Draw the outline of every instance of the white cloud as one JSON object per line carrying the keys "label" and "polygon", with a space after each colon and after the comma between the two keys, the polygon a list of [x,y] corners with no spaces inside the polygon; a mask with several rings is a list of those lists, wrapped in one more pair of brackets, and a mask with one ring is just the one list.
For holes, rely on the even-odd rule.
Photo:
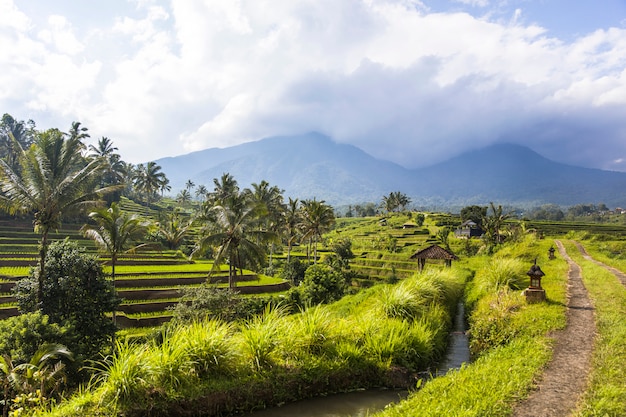
{"label": "white cloud", "polygon": [[213,146],[227,146],[271,135],[298,133],[315,130],[330,134],[339,141],[357,144],[368,151],[415,167],[447,158],[451,149],[461,150],[503,140],[515,140],[575,162],[586,137],[602,137],[608,154],[586,154],[583,163],[615,167],[615,155],[626,155],[626,121],[622,121],[626,103],[626,29],[600,29],[569,42],[549,37],[546,28],[524,23],[524,10],[510,11],[511,22],[490,19],[491,2],[484,0],[458,0],[485,12],[480,18],[461,12],[432,12],[419,0],[239,0],[235,1],[135,0],[136,10],[117,17],[110,26],[84,28],[60,12],[34,22],[8,0],[0,0],[0,67],[8,69],[0,73],[0,104],[17,118],[46,118],[62,127],[79,118],[95,136],[112,137],[125,159],[138,162]]}

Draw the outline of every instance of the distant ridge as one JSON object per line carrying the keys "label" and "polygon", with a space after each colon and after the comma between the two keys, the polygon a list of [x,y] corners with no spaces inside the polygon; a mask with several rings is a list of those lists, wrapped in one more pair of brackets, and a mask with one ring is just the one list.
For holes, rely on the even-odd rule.
{"label": "distant ridge", "polygon": [[213,189],[213,179],[227,172],[234,176],[242,188],[264,180],[286,191],[284,195],[302,199],[316,197],[334,205],[380,202],[382,197],[392,191],[400,191],[410,196],[414,205],[427,208],[450,209],[472,204],[487,204],[491,202],[527,207],[550,203],[565,206],[583,203],[606,203],[609,207],[626,206],[626,173],[576,167],[555,162],[545,158],[525,146],[510,144],[498,144],[464,153],[449,160],[429,167],[411,170],[391,162],[377,159],[352,145],[340,144],[317,132],[296,136],[276,136],[227,148],[213,148],[184,155],[156,160],[170,180],[173,192],[177,192],[184,187],[188,179]]}

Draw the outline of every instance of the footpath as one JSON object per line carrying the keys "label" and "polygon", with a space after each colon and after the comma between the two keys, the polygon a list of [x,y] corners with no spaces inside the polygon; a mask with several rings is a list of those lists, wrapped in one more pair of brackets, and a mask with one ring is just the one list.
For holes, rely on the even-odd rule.
{"label": "footpath", "polygon": [[594,314],[594,308],[582,280],[582,272],[580,266],[571,259],[560,241],[556,242],[560,255],[569,263],[567,297],[567,325],[564,329],[554,333],[555,344],[553,357],[544,371],[535,390],[524,400],[517,405],[513,413],[513,417],[563,417],[571,414],[585,388],[589,374],[596,330]]}

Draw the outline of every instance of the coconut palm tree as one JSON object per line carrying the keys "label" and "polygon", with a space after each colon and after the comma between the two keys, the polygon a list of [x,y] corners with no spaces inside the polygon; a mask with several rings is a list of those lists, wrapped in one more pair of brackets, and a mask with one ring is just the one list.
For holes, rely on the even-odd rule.
{"label": "coconut palm tree", "polygon": [[103,137],[98,140],[97,146],[91,145],[89,147],[89,155],[95,158],[106,158],[114,154],[119,149],[116,147],[114,147],[112,142],[108,137]]}
{"label": "coconut palm tree", "polygon": [[205,199],[208,195],[208,191],[205,185],[201,184],[196,188],[195,195],[197,199]]}
{"label": "coconut palm tree", "polygon": [[176,201],[183,206],[186,206],[191,202],[192,198],[190,192],[186,189],[182,189],[179,193],[176,198]]}
{"label": "coconut palm tree", "polygon": [[[97,224],[93,225],[85,225],[80,229],[84,236],[94,240],[97,246],[108,253],[111,258],[111,277],[114,289],[115,287],[115,269],[118,258],[120,254],[130,249],[135,249],[143,245],[131,246],[132,242],[144,235],[150,223],[139,216],[135,214],[126,213],[121,210],[117,203],[113,202],[110,208],[106,209],[100,209],[90,212],[89,217]],[[113,323],[116,319],[115,311],[113,311]]]}
{"label": "coconut palm tree", "polygon": [[165,222],[159,224],[159,235],[167,243],[168,249],[177,250],[184,241],[192,226],[192,221],[183,222],[181,218],[180,213],[176,211],[168,214]]}
{"label": "coconut palm tree", "polygon": [[185,188],[190,194],[191,192],[191,190],[195,187],[195,183],[190,179],[186,181]]}
{"label": "coconut palm tree", "polygon": [[34,123],[32,120],[26,123],[23,121],[18,121],[8,114],[4,114],[0,122],[0,156],[15,172],[19,172],[19,148],[27,148],[33,143],[34,133]]}
{"label": "coconut palm tree", "polygon": [[34,216],[34,228],[41,236],[39,248],[38,302],[42,301],[45,276],[45,261],[48,245],[48,237],[51,230],[58,228],[64,215],[74,210],[97,205],[101,196],[109,192],[115,191],[119,187],[96,187],[102,173],[102,164],[100,160],[85,161],[81,153],[84,147],[79,134],[67,135],[56,129],[50,129],[38,134],[34,144],[26,151],[20,148],[20,158],[22,169],[20,174],[13,171],[9,165],[0,159],[0,187],[3,193],[0,197],[0,205],[11,213],[20,212],[32,212]]}
{"label": "coconut palm tree", "polygon": [[158,191],[163,189],[166,184],[169,183],[165,174],[161,170],[161,166],[152,161],[145,164],[139,164],[137,167],[134,178],[134,183],[137,190],[145,196],[147,204],[148,203],[152,202],[157,195]]}
{"label": "coconut palm tree", "polygon": [[318,201],[315,198],[311,200],[302,200],[302,224],[303,234],[302,239],[305,240],[313,241],[314,245],[314,265],[317,260],[317,244],[323,234],[329,230],[335,222],[335,218],[333,208],[326,204],[324,200]]}
{"label": "coconut palm tree", "polygon": [[504,213],[501,204],[497,208],[494,203],[490,202],[491,213],[483,217],[482,222],[482,226],[485,232],[484,239],[487,241],[490,252],[497,244],[501,243],[502,237],[501,230],[505,223],[511,216],[513,212]]}
{"label": "coconut palm tree", "polygon": [[301,212],[299,208],[299,200],[290,197],[284,211],[285,220],[284,221],[285,229],[284,227],[285,238],[287,242],[287,263],[290,263],[290,255],[292,247],[300,235],[300,228],[302,221]]}
{"label": "coconut palm tree", "polygon": [[219,271],[219,266],[227,261],[229,265],[229,288],[236,288],[236,268],[242,269],[245,265],[253,267],[260,267],[265,261],[266,255],[263,244],[275,238],[275,233],[258,229],[258,216],[261,211],[261,207],[251,202],[245,193],[236,193],[228,196],[223,203],[215,206],[210,209],[214,222],[209,221],[205,226],[192,256],[203,252],[209,247],[217,247],[212,273]]}

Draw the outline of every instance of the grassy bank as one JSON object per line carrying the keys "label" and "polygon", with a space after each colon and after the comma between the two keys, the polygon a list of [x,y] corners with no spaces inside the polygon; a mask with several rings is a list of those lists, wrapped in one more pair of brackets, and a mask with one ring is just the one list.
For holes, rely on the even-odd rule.
{"label": "grassy bank", "polygon": [[[471,364],[425,383],[422,389],[413,393],[408,399],[377,414],[378,417],[419,416],[461,416],[500,417],[509,415],[516,402],[527,395],[544,366],[551,359],[553,342],[548,332],[565,327],[565,293],[567,274],[567,263],[561,259],[546,261],[547,250],[554,243],[550,240],[539,240],[529,237],[523,243],[505,248],[491,257],[474,258],[465,262],[465,266],[477,272],[467,291],[468,303],[472,310],[470,317],[470,343],[475,360]],[[542,283],[547,292],[548,302],[528,305],[518,289],[512,289],[511,285],[527,285],[524,277],[535,257],[546,275]],[[520,263],[503,268],[498,266],[512,259],[520,259]]]}
{"label": "grassy bank", "polygon": [[188,325],[171,325],[147,343],[118,343],[116,355],[100,365],[99,379],[51,412],[40,414],[60,416],[108,415],[186,415],[193,410],[203,409],[207,416],[253,409],[327,393],[378,386],[406,387],[417,383],[416,372],[424,370],[440,357],[445,348],[453,308],[467,278],[466,271],[458,269],[432,270],[395,285],[378,285],[330,305],[313,307],[294,315],[286,315],[283,309],[267,310],[263,316],[242,323],[230,324],[214,320]]}

